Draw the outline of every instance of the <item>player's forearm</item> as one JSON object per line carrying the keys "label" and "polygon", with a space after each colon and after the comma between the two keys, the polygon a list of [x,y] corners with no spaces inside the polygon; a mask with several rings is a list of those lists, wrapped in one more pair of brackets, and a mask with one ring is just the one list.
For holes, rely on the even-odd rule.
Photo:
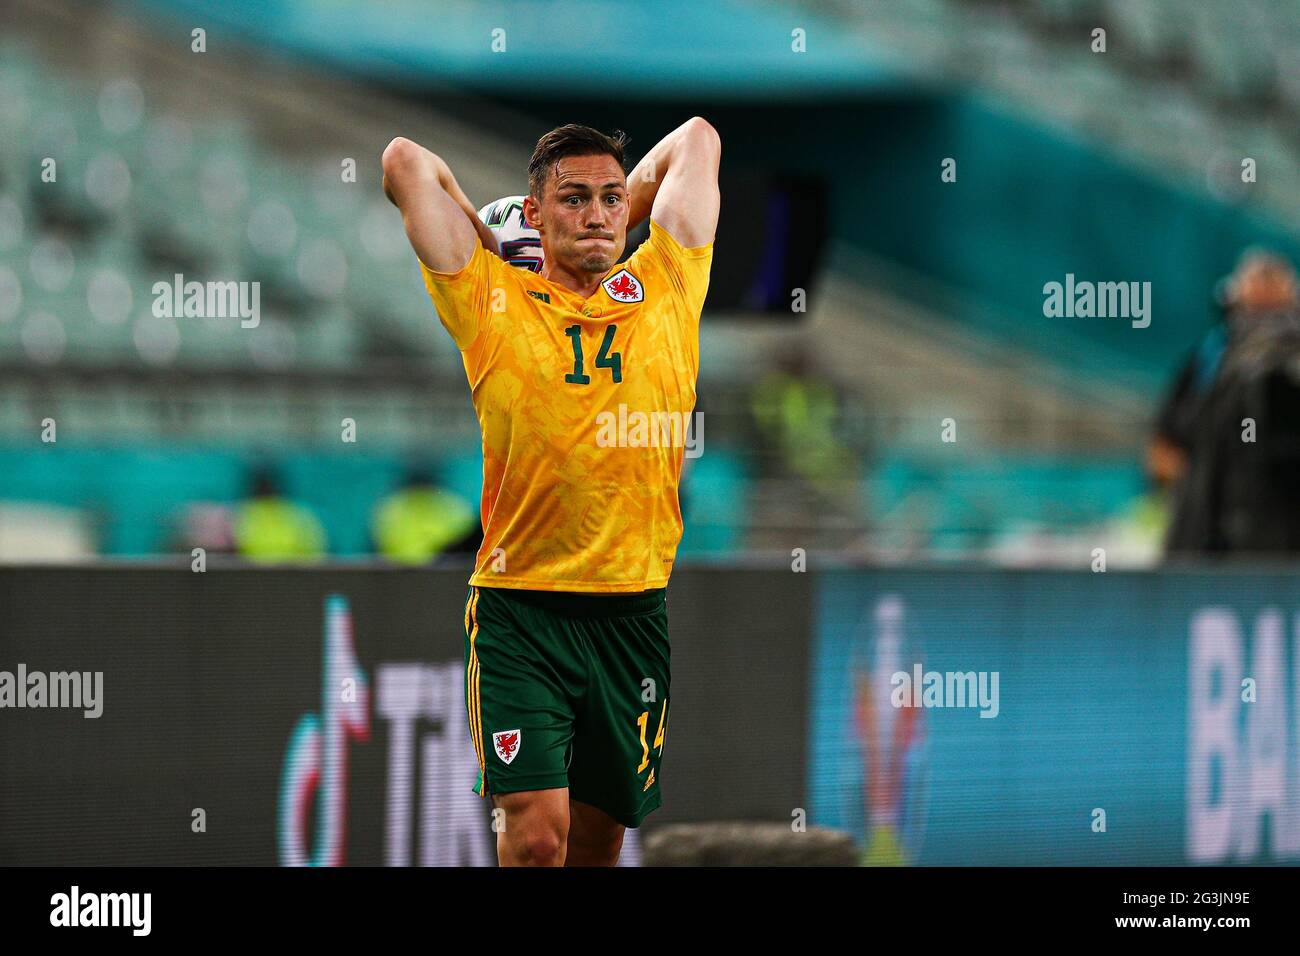
{"label": "player's forearm", "polygon": [[420,202],[423,191],[432,188],[440,188],[463,210],[475,229],[485,248],[499,256],[499,250],[495,234],[479,220],[476,210],[456,180],[448,164],[435,153],[411,141],[399,137],[393,140],[383,154],[383,191],[393,203],[405,212],[406,204]]}
{"label": "player's forearm", "polygon": [[447,193],[466,214],[477,233],[481,242],[486,249],[496,255],[500,254],[496,234],[479,219],[476,208],[459,185],[447,164],[438,157],[439,169],[439,182]]}
{"label": "player's forearm", "polygon": [[659,189],[675,160],[679,160],[683,152],[701,139],[718,136],[711,125],[697,115],[669,133],[639,161],[628,177],[629,203],[628,229],[633,229],[649,216]]}

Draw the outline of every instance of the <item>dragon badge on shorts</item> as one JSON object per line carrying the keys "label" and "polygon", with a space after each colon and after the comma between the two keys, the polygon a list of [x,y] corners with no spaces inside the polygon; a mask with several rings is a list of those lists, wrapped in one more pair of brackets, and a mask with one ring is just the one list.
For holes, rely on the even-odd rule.
{"label": "dragon badge on shorts", "polygon": [[506,764],[510,764],[518,753],[522,732],[518,729],[493,733],[493,741],[495,750],[499,758]]}

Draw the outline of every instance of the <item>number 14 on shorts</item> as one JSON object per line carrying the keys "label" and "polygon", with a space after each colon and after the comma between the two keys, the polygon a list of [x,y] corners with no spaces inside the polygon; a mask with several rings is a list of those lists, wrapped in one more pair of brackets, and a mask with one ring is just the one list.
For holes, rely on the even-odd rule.
{"label": "number 14 on shorts", "polygon": [[665,737],[667,708],[669,699],[665,698],[659,719],[658,726],[652,745],[648,744],[646,739],[650,711],[646,711],[641,714],[637,721],[640,733],[640,741],[643,751],[641,763],[636,769],[638,774],[644,771],[649,765],[651,748],[658,750],[661,756]]}

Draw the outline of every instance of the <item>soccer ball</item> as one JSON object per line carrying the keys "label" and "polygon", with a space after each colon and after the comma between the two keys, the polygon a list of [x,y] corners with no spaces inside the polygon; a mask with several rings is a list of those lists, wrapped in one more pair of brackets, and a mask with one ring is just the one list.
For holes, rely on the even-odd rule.
{"label": "soccer ball", "polygon": [[510,264],[540,273],[543,263],[543,253],[539,233],[525,223],[523,215],[524,196],[507,196],[491,202],[478,211],[478,216],[497,236],[502,259]]}

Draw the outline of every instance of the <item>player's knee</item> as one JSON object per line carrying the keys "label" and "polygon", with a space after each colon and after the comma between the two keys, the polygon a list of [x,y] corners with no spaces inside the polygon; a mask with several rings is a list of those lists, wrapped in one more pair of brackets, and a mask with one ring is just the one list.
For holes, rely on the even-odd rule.
{"label": "player's knee", "polygon": [[516,858],[519,865],[534,866],[556,866],[562,864],[565,841],[557,829],[551,826],[530,827],[521,837],[516,848]]}

